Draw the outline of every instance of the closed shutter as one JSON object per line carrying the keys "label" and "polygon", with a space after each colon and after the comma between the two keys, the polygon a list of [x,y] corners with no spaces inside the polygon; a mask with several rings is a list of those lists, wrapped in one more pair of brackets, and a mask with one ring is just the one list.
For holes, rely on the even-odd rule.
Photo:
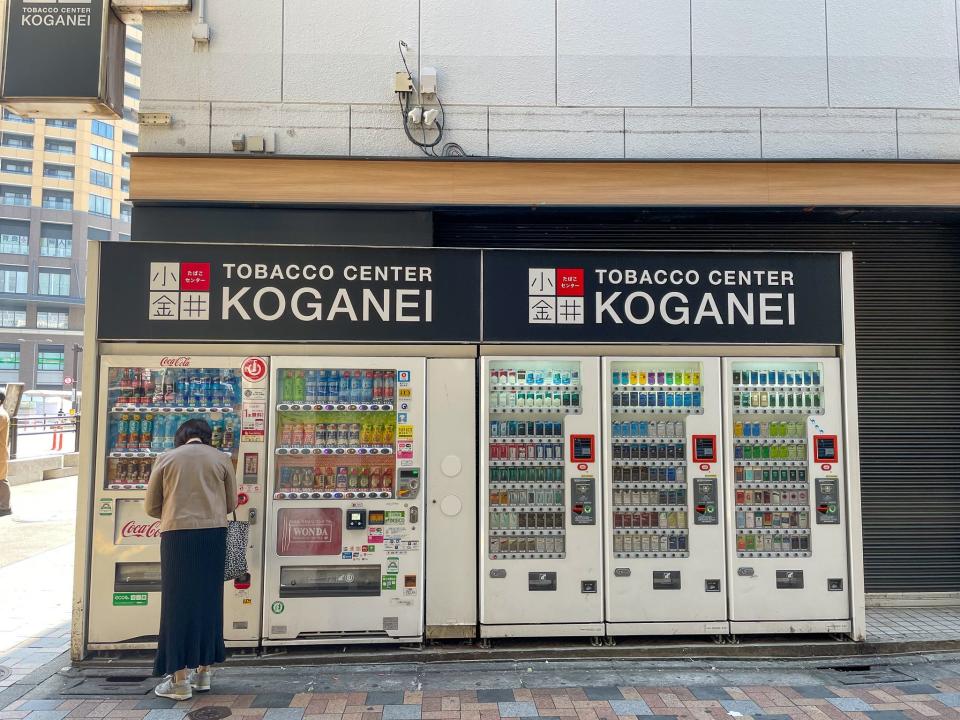
{"label": "closed shutter", "polygon": [[960,591],[960,305],[960,232],[953,228],[884,223],[866,224],[783,223],[643,224],[622,213],[572,213],[559,220],[537,211],[526,215],[438,214],[435,221],[435,241],[438,246],[489,247],[625,248],[675,250],[853,250],[855,263],[855,292],[865,569],[867,592]]}

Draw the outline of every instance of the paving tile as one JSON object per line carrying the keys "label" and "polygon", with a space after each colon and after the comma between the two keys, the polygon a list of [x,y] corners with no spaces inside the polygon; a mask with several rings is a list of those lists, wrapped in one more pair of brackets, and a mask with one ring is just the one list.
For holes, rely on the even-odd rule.
{"label": "paving tile", "polygon": [[490,690],[476,690],[478,703],[487,703],[514,702],[516,698],[512,689],[494,689]]}
{"label": "paving tile", "polygon": [[613,710],[618,716],[629,715],[652,715],[653,711],[644,700],[611,700],[610,705]]}
{"label": "paving tile", "polygon": [[[28,700],[18,706],[18,710],[56,710],[63,700],[51,699],[37,699],[35,700]],[[68,708],[59,708],[63,710]]]}
{"label": "paving tile", "polygon": [[960,708],[960,693],[937,693],[935,694],[931,694],[931,699],[935,700],[951,708]]}
{"label": "paving tile", "polygon": [[256,695],[250,705],[253,708],[288,708],[294,697],[294,693],[266,693]]}
{"label": "paving tile", "polygon": [[757,703],[749,700],[721,700],[722,705],[728,712],[738,712],[744,715],[754,715],[761,714],[761,709]]}
{"label": "paving tile", "polygon": [[608,686],[603,687],[585,687],[583,689],[588,699],[593,700],[623,700],[624,696],[618,687]]}
{"label": "paving tile", "polygon": [[[729,700],[734,699],[723,687],[715,686],[694,686],[689,688],[695,697],[699,700]],[[741,700],[746,698],[737,698]]]}
{"label": "paving tile", "polygon": [[404,691],[373,691],[367,693],[366,702],[367,705],[400,705],[404,704]]}
{"label": "paving tile", "polygon": [[937,688],[927,684],[917,683],[908,683],[904,684],[898,684],[897,689],[902,691],[905,694],[914,695],[921,694],[934,695],[940,692]]}
{"label": "paving tile", "polygon": [[133,709],[171,709],[176,707],[178,702],[171,699],[153,696],[151,697],[146,697],[138,702]]}
{"label": "paving tile", "polygon": [[865,713],[872,720],[906,720],[907,716],[903,712],[895,710],[887,710],[883,711],[868,711]]}
{"label": "paving tile", "polygon": [[852,697],[833,697],[826,699],[838,709],[844,712],[850,712],[867,711],[872,710],[872,706],[860,698]]}
{"label": "paving tile", "polygon": [[421,706],[418,704],[389,704],[383,706],[383,720],[419,720],[421,716]]}
{"label": "paving tile", "polygon": [[[792,720],[791,715],[787,714],[761,714],[757,715],[754,715],[754,720]],[[884,720],[883,718],[878,720]]]}
{"label": "paving tile", "polygon": [[144,719],[145,720],[182,720],[186,712],[186,709],[153,709],[148,711]]}
{"label": "paving tile", "polygon": [[501,718],[506,718],[537,717],[539,714],[534,702],[498,702],[498,708],[499,714]]}
{"label": "paving tile", "polygon": [[69,712],[65,710],[33,710],[26,716],[27,720],[63,720]]}
{"label": "paving tile", "polygon": [[271,708],[267,710],[264,716],[264,720],[301,720],[304,713],[304,708],[277,707],[279,708]]}

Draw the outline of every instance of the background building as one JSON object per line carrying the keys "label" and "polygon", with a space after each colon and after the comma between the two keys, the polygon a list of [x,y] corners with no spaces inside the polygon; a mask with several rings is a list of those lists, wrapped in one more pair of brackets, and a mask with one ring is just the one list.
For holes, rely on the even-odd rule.
{"label": "background building", "polygon": [[73,345],[82,342],[87,240],[129,240],[131,206],[124,201],[129,192],[130,160],[128,153],[136,149],[138,141],[136,114],[140,96],[141,30],[128,25],[125,76],[125,114],[123,120],[26,120],[4,109],[0,122],[0,383],[22,381],[28,389],[65,390],[64,377],[78,379],[79,367],[74,367]]}

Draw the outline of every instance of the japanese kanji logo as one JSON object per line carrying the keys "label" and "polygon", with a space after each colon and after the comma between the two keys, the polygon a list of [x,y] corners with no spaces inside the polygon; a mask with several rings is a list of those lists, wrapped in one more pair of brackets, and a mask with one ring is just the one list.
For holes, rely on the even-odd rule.
{"label": "japanese kanji logo", "polygon": [[148,320],[209,320],[210,306],[210,263],[184,262],[151,262],[150,267],[149,301]]}
{"label": "japanese kanji logo", "polygon": [[584,272],[582,268],[573,269],[567,268],[528,268],[528,323],[533,324],[584,324]]}

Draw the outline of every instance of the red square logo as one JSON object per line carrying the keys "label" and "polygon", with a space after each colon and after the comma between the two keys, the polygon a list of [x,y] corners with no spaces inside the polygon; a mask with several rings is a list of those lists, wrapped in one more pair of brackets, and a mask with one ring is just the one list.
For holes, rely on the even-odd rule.
{"label": "red square logo", "polygon": [[210,263],[204,263],[184,262],[180,264],[180,289],[183,291],[210,291]]}
{"label": "red square logo", "polygon": [[582,268],[576,269],[564,269],[558,268],[556,271],[556,287],[558,296],[575,296],[582,297],[584,294],[584,271]]}

